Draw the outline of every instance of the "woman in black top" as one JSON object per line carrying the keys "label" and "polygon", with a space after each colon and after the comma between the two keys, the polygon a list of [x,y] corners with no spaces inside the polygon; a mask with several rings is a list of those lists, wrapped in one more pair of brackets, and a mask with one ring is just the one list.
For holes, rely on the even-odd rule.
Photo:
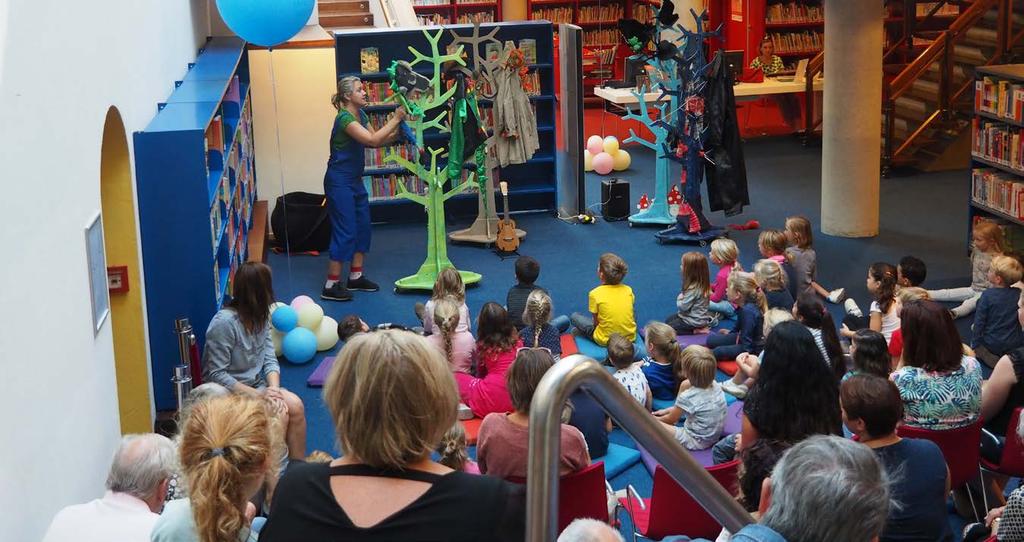
{"label": "woman in black top", "polygon": [[455,420],[459,395],[446,362],[428,342],[413,333],[389,330],[354,337],[340,353],[324,386],[323,398],[333,418],[343,457],[328,464],[302,464],[288,470],[276,489],[271,516],[261,532],[260,542],[418,540],[474,541],[479,540],[523,541],[525,530],[525,501],[523,489],[495,478],[458,472],[432,461],[429,454]]}

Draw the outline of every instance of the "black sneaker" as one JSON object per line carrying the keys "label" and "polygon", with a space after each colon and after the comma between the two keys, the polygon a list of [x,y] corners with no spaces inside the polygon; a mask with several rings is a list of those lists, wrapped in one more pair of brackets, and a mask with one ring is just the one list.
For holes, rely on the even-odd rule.
{"label": "black sneaker", "polygon": [[347,282],[347,287],[349,290],[358,291],[375,292],[379,290],[379,286],[365,277],[366,276],[362,276],[357,279],[349,279]]}
{"label": "black sneaker", "polygon": [[336,301],[351,301],[353,297],[352,293],[344,286],[339,282],[333,285],[332,287],[323,289],[321,295],[321,299]]}

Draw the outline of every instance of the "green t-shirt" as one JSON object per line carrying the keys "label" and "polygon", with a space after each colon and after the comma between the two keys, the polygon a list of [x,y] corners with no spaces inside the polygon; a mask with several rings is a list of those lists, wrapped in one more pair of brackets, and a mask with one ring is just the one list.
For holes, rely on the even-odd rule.
{"label": "green t-shirt", "polygon": [[[354,116],[346,109],[341,109],[336,117],[334,134],[331,140],[331,150],[344,150],[352,140],[345,130],[350,123],[355,122]],[[368,122],[368,117],[364,112],[360,111],[360,123],[364,125]]]}

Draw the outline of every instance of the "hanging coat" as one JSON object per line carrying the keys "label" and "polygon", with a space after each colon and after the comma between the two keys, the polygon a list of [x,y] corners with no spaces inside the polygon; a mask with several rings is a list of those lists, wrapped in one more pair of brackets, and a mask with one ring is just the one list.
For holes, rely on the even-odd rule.
{"label": "hanging coat", "polygon": [[509,66],[509,59],[514,46],[510,41],[505,44],[500,63],[501,68],[497,72],[494,79],[496,90],[493,109],[493,127],[495,131],[494,146],[496,157],[501,167],[523,163],[530,159],[539,147],[539,140],[535,116],[530,104],[529,97],[523,88],[518,66]]}
{"label": "hanging coat", "polygon": [[732,77],[725,64],[722,52],[718,51],[707,69],[707,85],[705,89],[705,122],[709,125],[704,142],[706,156],[715,164],[706,163],[706,174],[709,210],[714,211],[723,210],[726,216],[733,216],[742,212],[743,206],[750,204],[747,183],[747,178],[741,140],[736,115],[736,107]]}

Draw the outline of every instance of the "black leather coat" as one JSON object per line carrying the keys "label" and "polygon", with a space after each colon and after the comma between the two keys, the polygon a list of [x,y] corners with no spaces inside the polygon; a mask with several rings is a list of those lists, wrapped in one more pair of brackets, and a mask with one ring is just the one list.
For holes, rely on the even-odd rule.
{"label": "black leather coat", "polygon": [[723,210],[726,216],[733,216],[742,212],[743,206],[750,204],[747,185],[747,178],[741,140],[736,115],[736,107],[732,78],[725,64],[723,54],[719,50],[707,68],[707,85],[704,90],[705,96],[705,122],[708,126],[703,144],[706,155],[714,164],[706,163],[706,175],[709,210],[714,211]]}

